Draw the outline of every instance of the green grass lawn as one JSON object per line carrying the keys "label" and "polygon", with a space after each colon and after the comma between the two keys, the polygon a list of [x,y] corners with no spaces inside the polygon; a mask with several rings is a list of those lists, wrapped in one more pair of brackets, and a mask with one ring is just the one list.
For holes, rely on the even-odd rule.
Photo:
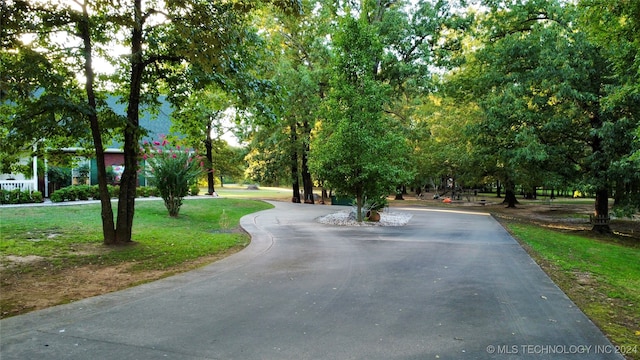
{"label": "green grass lawn", "polygon": [[[127,262],[133,264],[130,270],[143,269],[165,269],[203,256],[212,255],[238,245],[246,245],[251,240],[247,234],[232,230],[237,228],[241,217],[247,214],[273,207],[261,201],[222,198],[216,199],[202,197],[185,200],[178,218],[170,218],[162,201],[137,201],[134,222],[133,235],[134,245],[121,247],[106,247],[102,245],[102,233],[99,204],[36,207],[0,208],[0,253],[3,265],[9,265],[8,255],[21,256],[36,255],[47,259],[53,269],[90,264],[109,265]],[[23,266],[13,265],[7,268],[16,271],[30,271],[27,264]]]}
{"label": "green grass lawn", "polygon": [[[266,187],[260,186],[258,190],[248,190],[247,185],[233,184],[225,184],[222,188],[219,184],[215,187],[216,193],[222,197],[229,198],[276,200],[290,200],[292,196],[292,188],[272,187]],[[206,188],[201,188],[202,193],[206,192]]]}
{"label": "green grass lawn", "polygon": [[617,345],[636,350],[625,355],[630,359],[640,359],[640,243],[616,241],[613,237],[600,239],[554,231],[529,224],[511,223],[506,226],[530,251],[555,281],[572,299],[610,338]]}

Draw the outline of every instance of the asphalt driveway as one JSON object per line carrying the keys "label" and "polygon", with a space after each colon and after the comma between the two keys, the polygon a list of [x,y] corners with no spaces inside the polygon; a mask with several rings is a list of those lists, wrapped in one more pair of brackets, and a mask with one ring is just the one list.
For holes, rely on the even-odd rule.
{"label": "asphalt driveway", "polygon": [[242,225],[253,237],[251,246],[239,253],[201,269],[130,289],[0,321],[0,356],[1,360],[16,359],[522,359],[622,359],[604,336],[545,274],[502,227],[488,215],[418,209],[393,209],[414,215],[408,225],[401,227],[344,227],[318,224],[315,218],[345,208],[332,206],[276,203],[276,208],[242,218]]}

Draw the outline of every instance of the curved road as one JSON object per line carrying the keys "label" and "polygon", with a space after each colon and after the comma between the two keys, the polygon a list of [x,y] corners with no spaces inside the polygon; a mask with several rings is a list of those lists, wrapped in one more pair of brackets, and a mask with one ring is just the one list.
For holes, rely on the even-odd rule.
{"label": "curved road", "polygon": [[552,282],[504,229],[489,215],[421,209],[395,209],[414,215],[408,225],[401,227],[343,227],[318,224],[316,217],[346,208],[316,205],[274,203],[277,208],[243,217],[241,224],[253,237],[251,246],[239,253],[201,269],[123,291],[0,321],[0,359],[412,359],[620,359],[606,338]]}

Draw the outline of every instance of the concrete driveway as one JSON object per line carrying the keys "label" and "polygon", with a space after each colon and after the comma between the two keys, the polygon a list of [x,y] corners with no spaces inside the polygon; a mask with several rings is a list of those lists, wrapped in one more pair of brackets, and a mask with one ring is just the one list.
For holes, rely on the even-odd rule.
{"label": "concrete driveway", "polygon": [[316,217],[346,208],[316,205],[275,203],[276,208],[242,218],[242,226],[254,237],[251,246],[239,253],[202,269],[130,289],[0,321],[0,356],[1,360],[16,359],[522,359],[622,359],[604,336],[552,282],[504,229],[488,215],[420,209],[394,209],[414,215],[408,225],[401,227],[343,227],[317,224]]}

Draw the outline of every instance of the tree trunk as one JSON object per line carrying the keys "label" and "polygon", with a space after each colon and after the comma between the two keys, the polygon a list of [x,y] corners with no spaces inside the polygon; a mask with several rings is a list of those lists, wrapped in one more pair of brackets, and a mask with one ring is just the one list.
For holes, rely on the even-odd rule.
{"label": "tree trunk", "polygon": [[329,198],[327,191],[324,187],[324,185],[322,186],[321,195],[321,199],[320,204],[325,204],[325,199]]}
{"label": "tree trunk", "polygon": [[313,194],[313,184],[311,175],[308,168],[307,161],[307,154],[303,152],[302,159],[302,177],[303,183],[304,199],[304,203],[309,204],[314,204],[315,200]]}
{"label": "tree trunk", "polygon": [[[609,219],[608,190],[606,187],[604,187],[596,190],[595,209],[595,214],[596,218],[605,219]],[[610,233],[611,229],[608,222],[597,222],[593,224],[592,231],[603,233]]]}
{"label": "tree trunk", "polygon": [[305,121],[303,125],[304,135],[305,137],[303,146],[302,157],[302,173],[302,177],[304,193],[304,204],[314,204],[313,189],[313,183],[311,175],[308,166],[308,154],[310,150],[309,146],[311,130],[307,121]]}
{"label": "tree trunk", "polygon": [[456,199],[456,182],[455,178],[453,178],[451,192],[451,199],[454,200]]}
{"label": "tree trunk", "polygon": [[615,186],[614,201],[614,207],[623,204],[625,197],[625,193],[627,193],[628,189],[626,188],[624,183],[619,179],[616,182]]}
{"label": "tree trunk", "polygon": [[362,212],[363,204],[363,196],[360,192],[356,197],[356,206],[357,208],[356,219],[359,223],[363,221],[363,216]]}
{"label": "tree trunk", "polygon": [[291,169],[292,191],[292,203],[301,203],[300,194],[299,180],[298,165],[298,156],[296,147],[297,139],[297,127],[295,123],[290,124],[291,137],[290,139],[291,143],[291,147],[290,162]]}
{"label": "tree trunk", "polygon": [[[608,221],[609,215],[608,197],[609,193],[608,188],[608,175],[607,177],[608,164],[603,149],[601,136],[594,130],[591,140],[592,155],[590,161],[589,168],[592,178],[596,183],[596,196],[594,212],[597,220],[593,225],[592,231],[603,233],[610,233],[611,231]],[[595,110],[590,121],[591,129],[598,130],[603,126],[603,122],[598,111],[600,110]],[[606,222],[598,221],[607,218]]]}
{"label": "tree trunk", "polygon": [[78,25],[81,36],[83,40],[84,52],[84,71],[86,80],[85,84],[85,88],[87,95],[88,104],[91,110],[89,117],[90,126],[95,149],[96,160],[98,175],[98,183],[101,205],[101,215],[103,235],[103,243],[106,245],[112,244],[116,242],[115,225],[108,186],[104,150],[101,134],[101,130],[97,113],[97,109],[94,86],[95,75],[92,68],[92,47],[86,2],[83,6],[83,16]]}
{"label": "tree trunk", "polygon": [[507,203],[507,208],[515,208],[518,202],[516,198],[515,191],[515,185],[512,180],[507,180],[506,184],[505,185],[505,198],[503,203]]}
{"label": "tree trunk", "polygon": [[124,170],[121,178],[117,217],[116,238],[116,243],[126,243],[132,241],[132,234],[133,220],[135,208],[135,200],[137,184],[138,152],[137,146],[138,142],[137,140],[138,136],[133,133],[138,131],[134,129],[132,125],[127,125],[125,132],[124,159]]}
{"label": "tree trunk", "polygon": [[502,187],[500,183],[500,181],[495,182],[497,183],[496,189],[497,191],[497,196],[495,197],[500,198],[502,197],[501,195],[501,191]]}
{"label": "tree trunk", "polygon": [[207,127],[207,137],[205,141],[206,156],[208,169],[207,170],[207,174],[208,194],[213,195],[215,191],[214,182],[214,172],[212,160],[213,160],[212,148],[211,127],[210,121]]}
{"label": "tree trunk", "polygon": [[116,233],[116,242],[121,243],[131,242],[131,238],[135,206],[135,199],[137,183],[138,158],[140,133],[139,128],[139,109],[142,78],[145,66],[142,55],[143,31],[142,32],[143,22],[141,0],[134,0],[134,7],[135,16],[131,41],[131,64],[130,85],[127,112],[127,120],[124,131],[124,169],[121,180],[118,207]]}

